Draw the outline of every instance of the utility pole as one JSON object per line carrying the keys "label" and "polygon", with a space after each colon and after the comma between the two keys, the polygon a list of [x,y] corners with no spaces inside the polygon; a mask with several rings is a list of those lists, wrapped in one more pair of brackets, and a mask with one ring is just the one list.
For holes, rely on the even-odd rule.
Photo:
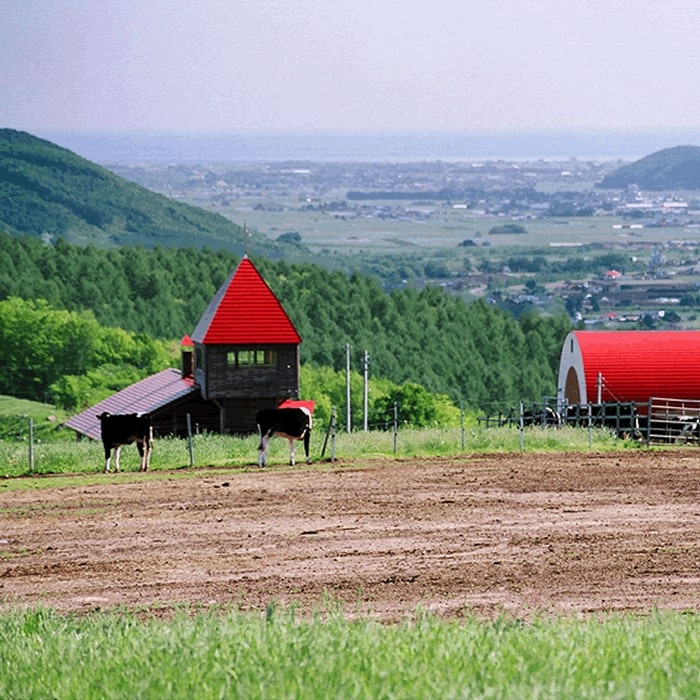
{"label": "utility pole", "polygon": [[346,343],[346,432],[350,435],[352,429],[351,416],[351,401],[350,378],[350,353],[351,347],[349,343]]}
{"label": "utility pole", "polygon": [[369,355],[366,349],[364,352],[363,371],[363,407],[364,419],[363,426],[364,432],[368,432],[368,377]]}

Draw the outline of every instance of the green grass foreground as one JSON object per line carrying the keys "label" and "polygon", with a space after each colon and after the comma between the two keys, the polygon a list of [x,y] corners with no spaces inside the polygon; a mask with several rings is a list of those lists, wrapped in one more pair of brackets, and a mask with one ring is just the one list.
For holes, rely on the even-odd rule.
{"label": "green grass foreground", "polygon": [[8,700],[57,699],[163,698],[207,700],[211,698],[361,699],[546,698],[691,698],[700,695],[700,675],[696,664],[700,651],[700,621],[696,615],[656,611],[647,616],[612,616],[600,619],[537,619],[529,623],[501,618],[489,623],[475,620],[447,621],[419,614],[409,621],[387,625],[367,618],[349,621],[332,612],[305,620],[296,619],[292,611],[278,611],[271,605],[265,615],[242,614],[236,611],[179,612],[169,619],[141,618],[126,612],[63,616],[47,609],[5,610],[0,616],[0,697]]}
{"label": "green grass foreground", "polygon": [[[312,436],[311,457],[314,462],[330,460],[331,455],[340,460],[387,458],[447,457],[473,453],[558,451],[615,450],[641,447],[641,443],[616,439],[607,431],[576,428],[546,429],[531,427],[525,429],[522,439],[516,427],[489,428],[471,427],[462,432],[460,428],[400,429],[395,440],[392,432],[374,431],[337,434],[335,444],[329,439],[323,452],[325,434],[319,431]],[[33,470],[30,472],[29,441],[21,439],[0,440],[0,478],[30,475],[92,473],[104,470],[104,453],[100,442],[88,439],[80,441],[52,440],[37,441],[33,449]],[[192,467],[246,468],[257,464],[257,436],[237,437],[208,434],[194,436],[192,443]],[[151,471],[179,469],[190,466],[190,454],[188,440],[162,437],[155,440],[151,461]],[[279,438],[271,440],[267,462],[270,466],[287,464],[289,455],[287,441]],[[139,458],[136,446],[122,447],[121,470],[127,472],[138,470]],[[297,447],[297,463],[303,464],[303,449],[300,443]]]}

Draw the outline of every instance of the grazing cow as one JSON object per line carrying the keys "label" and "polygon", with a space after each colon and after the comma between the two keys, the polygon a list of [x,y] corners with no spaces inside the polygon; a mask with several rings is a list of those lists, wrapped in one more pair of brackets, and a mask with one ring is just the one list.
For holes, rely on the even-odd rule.
{"label": "grazing cow", "polygon": [[566,407],[564,415],[566,424],[575,427],[607,428],[616,437],[624,439],[630,438],[641,439],[642,435],[638,411],[635,403],[631,402],[626,403],[620,402],[605,402],[607,403],[573,404]]}
{"label": "grazing cow", "polygon": [[687,415],[678,415],[679,429],[679,433],[676,442],[679,443],[697,443],[700,432],[700,420],[697,416]]}
{"label": "grazing cow", "polygon": [[655,413],[650,420],[646,419],[647,438],[648,442],[663,443],[673,443],[677,444],[696,443],[700,442],[700,419],[696,416],[669,413],[665,414]]}
{"label": "grazing cow", "polygon": [[141,459],[140,470],[144,472],[148,469],[152,447],[153,437],[151,419],[150,415],[128,414],[111,414],[106,411],[96,417],[101,421],[101,435],[105,453],[105,473],[110,471],[110,463],[111,451],[114,450],[115,471],[119,472],[119,458],[122,445],[129,444],[136,442]]}
{"label": "grazing cow", "polygon": [[265,466],[268,446],[271,438],[276,435],[285,438],[289,441],[290,455],[290,465],[295,465],[295,440],[303,440],[306,460],[310,464],[309,451],[309,445],[312,426],[312,418],[311,413],[306,407],[291,408],[264,409],[257,412],[256,419],[260,440],[258,448],[258,466]]}
{"label": "grazing cow", "polygon": [[550,407],[541,405],[534,404],[532,409],[524,409],[521,416],[523,426],[557,426],[561,425],[561,417],[559,413]]}

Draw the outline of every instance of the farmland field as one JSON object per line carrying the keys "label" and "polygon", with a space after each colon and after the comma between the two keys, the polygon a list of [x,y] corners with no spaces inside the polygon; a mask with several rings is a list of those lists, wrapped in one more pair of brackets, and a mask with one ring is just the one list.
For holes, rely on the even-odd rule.
{"label": "farmland field", "polygon": [[512,219],[454,209],[442,203],[424,207],[426,218],[402,218],[354,217],[316,211],[310,212],[282,205],[267,210],[244,204],[211,209],[237,222],[246,221],[247,225],[273,239],[287,231],[297,231],[305,245],[315,251],[325,250],[333,253],[350,254],[360,251],[385,254],[446,251],[473,254],[474,248],[465,250],[456,248],[466,239],[474,240],[479,245],[522,248],[550,248],[553,255],[562,247],[591,244],[616,244],[632,251],[644,253],[652,245],[663,245],[671,241],[698,237],[696,228],[677,226],[635,229],[621,228],[626,222],[619,216],[606,216],[533,219],[522,223],[526,234],[509,233],[489,235],[492,228],[508,223]]}
{"label": "farmland field", "polygon": [[183,604],[196,606],[233,605],[243,610],[263,610],[272,603],[307,613],[333,601],[347,617],[367,615],[390,621],[413,615],[418,608],[448,619],[472,614],[489,619],[505,613],[525,619],[544,614],[592,614],[613,611],[645,612],[657,607],[696,611],[700,603],[699,545],[700,539],[700,453],[690,449],[598,453],[510,454],[467,455],[457,458],[359,460],[312,467],[270,467],[261,470],[203,469],[158,474],[158,479],[142,481],[133,473],[92,476],[78,486],[57,476],[32,479],[29,489],[4,489],[0,511],[0,593],[6,605],[44,605],[63,611],[85,612],[122,606],[159,611]]}

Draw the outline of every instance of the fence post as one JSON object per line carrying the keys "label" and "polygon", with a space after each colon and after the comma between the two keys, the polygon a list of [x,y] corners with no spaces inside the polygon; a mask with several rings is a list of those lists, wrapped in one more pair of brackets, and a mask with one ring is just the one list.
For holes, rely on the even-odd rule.
{"label": "fence post", "polygon": [[[461,450],[463,454],[465,445],[465,436],[464,419],[464,415],[463,400],[460,400],[460,417],[461,439]],[[488,422],[487,425],[488,428]]]}
{"label": "fence post", "polygon": [[368,432],[368,378],[369,356],[368,351],[364,350],[363,373],[363,428],[364,432]]}
{"label": "fence post", "polygon": [[331,416],[331,462],[335,462],[335,448],[336,426],[336,411],[335,406],[333,406]]}
{"label": "fence post", "polygon": [[331,416],[325,435],[320,457],[324,457],[329,438],[331,436],[331,461],[334,461],[335,436],[336,420],[336,407],[332,405]]}
{"label": "fence post", "polygon": [[30,475],[34,470],[34,444],[33,446],[34,438],[34,433],[33,426],[34,428],[33,418],[29,417],[29,469]]}
{"label": "fence post", "polygon": [[193,444],[191,425],[191,416],[189,412],[186,417],[187,424],[188,444],[189,453],[190,467],[194,467]]}
{"label": "fence post", "polygon": [[588,435],[588,445],[590,449],[592,446],[592,418],[591,405],[592,404],[588,403],[587,408],[587,413]]}
{"label": "fence post", "polygon": [[520,445],[520,450],[524,452],[524,405],[522,401],[520,401],[519,406],[519,423]]}
{"label": "fence post", "polygon": [[350,370],[350,353],[351,347],[349,343],[346,343],[346,431],[349,435],[351,432],[351,393]]}
{"label": "fence post", "polygon": [[395,455],[397,451],[398,420],[398,406],[397,402],[394,402],[393,407],[393,449]]}

